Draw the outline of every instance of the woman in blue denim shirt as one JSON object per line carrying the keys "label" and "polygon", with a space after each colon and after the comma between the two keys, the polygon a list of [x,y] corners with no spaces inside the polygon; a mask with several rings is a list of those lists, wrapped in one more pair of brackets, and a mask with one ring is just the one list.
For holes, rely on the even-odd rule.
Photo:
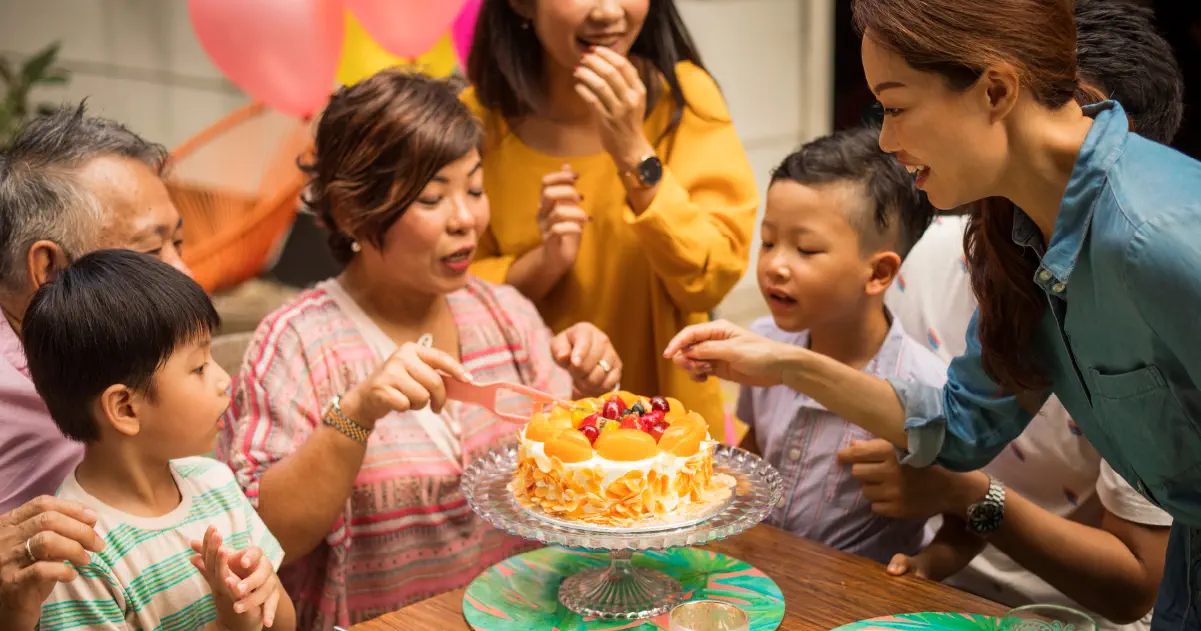
{"label": "woman in blue denim shirt", "polygon": [[[1043,0],[854,0],[855,19],[864,36],[862,51],[865,74],[886,115],[880,144],[910,168],[934,205],[945,210],[981,199],[965,236],[972,282],[980,307],[968,333],[966,353],[952,363],[943,390],[877,379],[809,351],[764,340],[725,322],[684,329],[664,352],[700,379],[714,375],[753,386],[788,385],[816,399],[830,410],[903,448],[910,466],[937,464],[959,471],[980,469],[1018,436],[1051,392],[1055,393],[1102,456],[1137,489],[1175,517],[1152,630],[1201,629],[1195,605],[1201,585],[1201,271],[1201,163],[1130,133],[1123,109],[1112,100],[1081,109],[1073,97],[1089,88],[1077,82],[1072,3]],[[967,518],[976,532],[987,537],[1004,519],[1004,489],[995,482],[982,489]]]}

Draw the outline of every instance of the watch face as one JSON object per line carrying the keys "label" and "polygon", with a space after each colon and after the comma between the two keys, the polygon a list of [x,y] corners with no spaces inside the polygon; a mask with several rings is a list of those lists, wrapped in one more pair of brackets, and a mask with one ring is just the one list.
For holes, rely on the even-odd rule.
{"label": "watch face", "polygon": [[973,531],[981,534],[985,534],[993,532],[999,529],[1003,518],[1003,507],[998,503],[986,500],[972,506],[968,515],[971,527]]}
{"label": "watch face", "polygon": [[645,186],[653,186],[659,183],[662,176],[662,164],[659,158],[653,156],[641,162],[637,168],[638,172],[639,178]]}

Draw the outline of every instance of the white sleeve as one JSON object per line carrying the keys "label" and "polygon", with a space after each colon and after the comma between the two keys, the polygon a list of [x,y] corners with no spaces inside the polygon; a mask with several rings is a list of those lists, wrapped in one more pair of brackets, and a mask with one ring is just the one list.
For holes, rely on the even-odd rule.
{"label": "white sleeve", "polygon": [[1126,482],[1106,461],[1102,460],[1096,490],[1102,505],[1111,513],[1125,520],[1142,525],[1167,527],[1172,524],[1172,517],[1151,503]]}

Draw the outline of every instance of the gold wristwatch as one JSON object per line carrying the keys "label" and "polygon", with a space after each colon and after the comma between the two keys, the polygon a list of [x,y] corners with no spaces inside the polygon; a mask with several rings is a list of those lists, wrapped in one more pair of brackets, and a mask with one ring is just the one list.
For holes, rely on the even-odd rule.
{"label": "gold wristwatch", "polygon": [[335,395],[327,407],[323,416],[322,422],[359,443],[367,444],[371,431],[347,416],[340,407],[340,395]]}

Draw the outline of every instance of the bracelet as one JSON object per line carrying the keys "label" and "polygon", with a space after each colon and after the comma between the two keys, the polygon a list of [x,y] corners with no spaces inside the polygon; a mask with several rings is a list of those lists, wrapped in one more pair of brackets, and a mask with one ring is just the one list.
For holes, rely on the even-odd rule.
{"label": "bracelet", "polygon": [[371,431],[344,414],[340,406],[340,395],[335,395],[327,407],[322,420],[324,424],[330,426],[351,439],[362,444],[367,444]]}

